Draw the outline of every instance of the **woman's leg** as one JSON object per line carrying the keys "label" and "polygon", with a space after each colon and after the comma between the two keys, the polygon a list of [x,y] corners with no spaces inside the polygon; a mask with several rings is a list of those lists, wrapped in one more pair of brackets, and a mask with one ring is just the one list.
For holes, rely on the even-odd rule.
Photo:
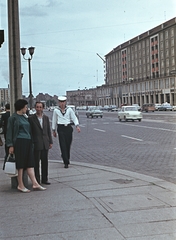
{"label": "woman's leg", "polygon": [[27,168],[27,173],[29,177],[30,178],[33,185],[33,187],[39,187],[40,186],[37,181],[35,177],[34,168]]}
{"label": "woman's leg", "polygon": [[18,185],[17,189],[23,192],[28,192],[31,190],[26,189],[23,182],[23,169],[18,169],[18,174],[17,178],[18,182]]}

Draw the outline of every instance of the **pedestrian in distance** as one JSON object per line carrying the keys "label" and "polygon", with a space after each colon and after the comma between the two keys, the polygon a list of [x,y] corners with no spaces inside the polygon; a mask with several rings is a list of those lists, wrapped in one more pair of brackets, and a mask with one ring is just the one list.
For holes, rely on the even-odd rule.
{"label": "pedestrian in distance", "polygon": [[70,163],[70,151],[72,140],[72,132],[73,134],[72,121],[76,127],[78,134],[80,131],[79,122],[74,112],[71,108],[66,106],[66,99],[68,99],[64,96],[60,96],[58,99],[59,103],[59,109],[55,108],[53,113],[52,122],[52,126],[53,136],[56,137],[58,132],[59,143],[61,151],[61,155],[64,163],[64,167],[67,168]]}
{"label": "pedestrian in distance", "polygon": [[6,144],[6,139],[7,127],[8,119],[10,116],[10,105],[8,102],[5,106],[5,111],[7,111],[3,114],[2,115],[0,121],[0,127],[4,128],[3,129],[3,131],[5,142],[5,159],[7,159],[8,153],[8,148]]}
{"label": "pedestrian in distance", "polygon": [[9,148],[9,154],[15,154],[16,166],[17,171],[18,169],[18,177],[17,175],[18,184],[17,189],[22,192],[27,193],[31,191],[25,187],[23,181],[23,173],[25,169],[27,173],[32,182],[33,190],[46,190],[46,188],[42,187],[37,181],[35,177],[34,168],[34,161],[32,145],[31,130],[27,115],[26,114],[27,106],[28,102],[26,100],[22,99],[18,99],[14,104],[15,108],[15,113],[10,116],[8,120],[6,139],[6,143],[8,148]]}
{"label": "pedestrian in distance", "polygon": [[[34,145],[34,156],[35,164],[34,168],[35,172],[35,176],[39,184],[40,184],[40,179],[42,184],[44,184],[49,185],[50,183],[48,180],[48,150],[52,148],[52,144],[53,144],[51,131],[50,126],[49,118],[43,113],[44,107],[44,103],[42,102],[37,102],[36,101],[35,106],[36,113],[30,116],[29,117],[29,122],[31,127],[33,143]],[[41,172],[40,169],[40,159],[41,161]]]}

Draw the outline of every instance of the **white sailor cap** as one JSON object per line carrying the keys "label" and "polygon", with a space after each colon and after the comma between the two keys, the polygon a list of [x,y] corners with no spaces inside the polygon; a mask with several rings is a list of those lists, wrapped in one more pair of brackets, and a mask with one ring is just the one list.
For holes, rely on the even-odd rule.
{"label": "white sailor cap", "polygon": [[60,101],[66,101],[68,99],[64,96],[59,96],[58,99]]}

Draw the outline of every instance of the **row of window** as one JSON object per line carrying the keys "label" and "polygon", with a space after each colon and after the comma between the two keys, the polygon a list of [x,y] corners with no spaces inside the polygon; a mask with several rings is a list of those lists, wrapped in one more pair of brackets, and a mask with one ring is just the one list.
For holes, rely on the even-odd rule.
{"label": "row of window", "polygon": [[[148,81],[140,83],[123,85],[122,88],[122,92],[124,93],[133,92],[148,91],[157,90],[166,89],[170,89],[175,87],[174,84],[174,78],[167,78],[165,79],[156,80],[152,81]],[[106,96],[110,94],[112,92],[112,88],[102,88],[97,90],[97,95],[102,95]],[[113,89],[113,93],[115,94],[119,94],[120,88],[122,87],[114,87]]]}

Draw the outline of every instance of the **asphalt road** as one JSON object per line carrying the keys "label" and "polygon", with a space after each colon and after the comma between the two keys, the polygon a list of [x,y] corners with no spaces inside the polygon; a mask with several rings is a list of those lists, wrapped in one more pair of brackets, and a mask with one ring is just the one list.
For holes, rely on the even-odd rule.
{"label": "asphalt road", "polygon": [[[176,184],[176,116],[176,112],[157,112],[143,113],[143,118],[141,122],[136,121],[134,122],[119,122],[117,118],[117,112],[112,113],[104,112],[103,118],[88,119],[85,115],[85,111],[80,111],[79,115],[81,130],[79,134],[74,129],[74,135],[71,152],[71,161],[87,162],[101,165],[114,167],[137,172],[167,180]],[[59,147],[58,146],[58,140],[54,139],[53,149],[51,149],[49,155],[50,159],[56,159],[61,160]],[[52,112],[45,112],[51,119],[52,115]]]}

